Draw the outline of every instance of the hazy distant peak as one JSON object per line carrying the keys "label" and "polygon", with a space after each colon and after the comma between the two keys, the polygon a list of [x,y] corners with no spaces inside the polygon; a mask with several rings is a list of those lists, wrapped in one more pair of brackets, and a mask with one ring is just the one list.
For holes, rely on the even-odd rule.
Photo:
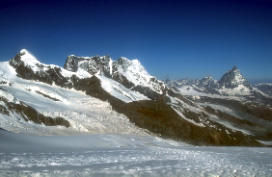
{"label": "hazy distant peak", "polygon": [[231,70],[225,73],[219,81],[219,85],[222,93],[235,94],[246,95],[250,94],[251,87],[250,84],[245,77],[241,74],[239,69],[235,66],[231,69]]}

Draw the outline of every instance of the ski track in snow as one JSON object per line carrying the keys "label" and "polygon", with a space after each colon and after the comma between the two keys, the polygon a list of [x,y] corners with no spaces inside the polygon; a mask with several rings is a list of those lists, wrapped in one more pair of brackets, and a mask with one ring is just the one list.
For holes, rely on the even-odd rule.
{"label": "ski track in snow", "polygon": [[1,138],[3,143],[0,144],[0,176],[157,176],[239,176],[271,176],[272,172],[272,153],[271,148],[220,147],[205,147],[191,146],[168,140],[164,140],[150,136],[122,135],[107,134],[79,136],[61,136],[43,137],[12,134],[1,131]]}

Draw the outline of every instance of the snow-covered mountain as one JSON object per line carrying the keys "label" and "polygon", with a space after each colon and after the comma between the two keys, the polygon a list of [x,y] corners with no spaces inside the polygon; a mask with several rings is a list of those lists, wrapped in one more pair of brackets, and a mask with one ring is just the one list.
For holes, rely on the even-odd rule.
{"label": "snow-covered mountain", "polygon": [[205,77],[199,80],[198,79],[194,80],[189,80],[187,79],[175,81],[169,81],[168,86],[176,90],[182,94],[187,95],[204,95],[211,94],[227,96],[245,96],[254,95],[254,90],[253,88],[243,75],[241,74],[239,69],[235,66],[234,67],[223,75],[220,80],[216,80],[211,77],[212,76]]}
{"label": "snow-covered mountain", "polygon": [[246,87],[250,87],[250,85],[249,83],[240,72],[240,71],[235,65],[231,70],[224,74],[222,77],[219,81],[219,83],[220,87],[231,88],[235,88],[240,86],[241,85],[245,86]]}
{"label": "snow-covered mountain", "polygon": [[220,80],[218,81],[219,87],[219,93],[229,95],[247,95],[251,94],[252,89],[249,83],[243,76],[238,68],[234,66],[231,70],[224,74]]}
{"label": "snow-covered mountain", "polygon": [[82,70],[87,72],[92,75],[98,74],[98,75],[107,77],[114,80],[118,82],[124,86],[130,89],[135,90],[146,95],[152,99],[156,95],[161,94],[165,92],[165,84],[149,74],[137,59],[131,60],[124,57],[119,58],[118,60],[114,61],[108,56],[98,57],[100,56],[90,57],[77,57],[72,55],[67,58],[64,68],[69,71],[76,72]]}
{"label": "snow-covered mountain", "polygon": [[[176,82],[175,88],[169,88],[161,81],[150,75],[144,68],[138,60],[130,60],[124,57],[114,60],[107,56],[84,57],[68,56],[64,68],[54,65],[43,64],[27,50],[23,49],[13,58],[9,61],[0,63],[0,128],[15,132],[25,132],[35,134],[57,134],[104,133],[154,135],[195,144],[214,145],[250,145],[259,146],[268,145],[272,139],[271,134],[271,118],[272,112],[270,108],[250,100],[246,104],[243,100],[230,97],[207,98],[196,100],[182,95]],[[251,89],[244,81],[237,69],[233,69],[218,81],[209,77],[191,83],[190,88],[199,93],[209,93],[213,91],[221,95],[220,90],[238,88],[242,85]]]}
{"label": "snow-covered mountain", "polygon": [[210,76],[199,79],[192,80],[190,79],[185,79],[174,81],[168,81],[165,83],[169,86],[168,87],[184,95],[195,95],[209,93],[213,94],[214,93],[218,93],[219,86],[218,81],[214,79]]}

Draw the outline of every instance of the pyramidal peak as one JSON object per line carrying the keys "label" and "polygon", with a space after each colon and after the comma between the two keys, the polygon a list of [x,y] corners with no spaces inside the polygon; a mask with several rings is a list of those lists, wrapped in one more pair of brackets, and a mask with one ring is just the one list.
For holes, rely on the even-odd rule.
{"label": "pyramidal peak", "polygon": [[32,54],[26,49],[21,49],[19,53],[17,53],[15,57],[11,59],[9,63],[13,66],[16,67],[22,66],[26,66],[30,68],[34,71],[39,71],[41,70],[40,66],[45,64],[40,63],[40,61]]}
{"label": "pyramidal peak", "polygon": [[229,75],[233,74],[236,75],[241,75],[240,71],[238,67],[234,65],[232,68],[233,69],[228,70],[222,77],[223,77],[223,76],[228,74]]}
{"label": "pyramidal peak", "polygon": [[235,81],[241,81],[241,82],[245,80],[246,80],[242,74],[241,73],[239,69],[235,66],[233,66],[233,68],[225,74],[224,73],[223,77],[228,75],[231,77],[229,78]]}
{"label": "pyramidal peak", "polygon": [[20,54],[29,53],[27,49],[21,49],[20,52]]}
{"label": "pyramidal peak", "polygon": [[40,63],[37,58],[26,49],[21,49],[20,51],[21,61],[22,61],[27,65],[31,66],[36,64],[39,63]]}
{"label": "pyramidal peak", "polygon": [[245,87],[250,87],[250,85],[249,83],[243,75],[241,74],[239,69],[235,66],[231,69],[231,70],[224,74],[222,77],[219,81],[221,87],[231,88],[238,87],[240,85],[247,86]]}
{"label": "pyramidal peak", "polygon": [[231,70],[232,71],[239,70],[237,66],[235,65],[234,65]]}

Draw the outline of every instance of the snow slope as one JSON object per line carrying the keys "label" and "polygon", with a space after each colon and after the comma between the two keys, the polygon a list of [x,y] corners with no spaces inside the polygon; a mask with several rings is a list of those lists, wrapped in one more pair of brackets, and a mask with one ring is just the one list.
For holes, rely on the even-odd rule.
{"label": "snow slope", "polygon": [[131,90],[125,87],[121,84],[117,82],[102,75],[96,74],[96,76],[100,79],[102,88],[113,96],[127,103],[129,102],[143,100],[149,100],[149,98],[142,94],[136,91]]}
{"label": "snow slope", "polygon": [[272,173],[272,152],[270,148],[221,147],[203,147],[191,146],[148,136],[120,135],[109,134],[103,135],[73,136],[61,137],[63,136],[43,137],[10,134],[4,131],[0,131],[0,137],[2,142],[6,142],[0,144],[0,176],[101,176],[152,176],[156,177],[161,176],[169,176],[173,177],[178,176],[184,176],[188,177],[193,176],[219,176],[223,177],[236,176],[242,177],[257,176],[270,176]]}
{"label": "snow slope", "polygon": [[30,52],[25,49],[21,49],[23,50],[20,50],[20,54],[22,55],[21,60],[28,66],[32,68],[33,68],[34,71],[38,71],[40,69],[37,66],[37,64],[41,64],[36,58],[35,56],[30,53]]}

